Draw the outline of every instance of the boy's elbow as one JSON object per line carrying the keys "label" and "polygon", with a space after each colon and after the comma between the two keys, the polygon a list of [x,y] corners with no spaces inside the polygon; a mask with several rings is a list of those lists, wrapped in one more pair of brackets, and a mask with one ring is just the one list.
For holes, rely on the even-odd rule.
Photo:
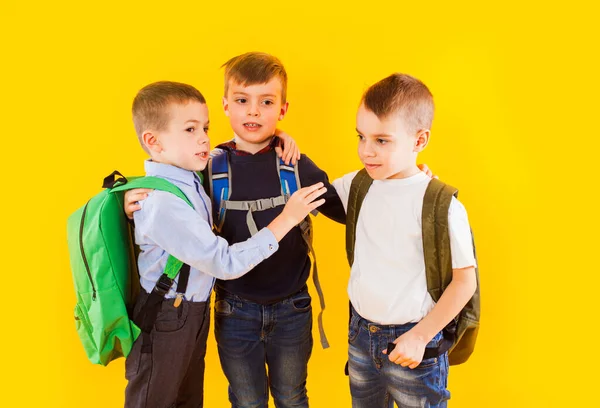
{"label": "boy's elbow", "polygon": [[477,287],[477,279],[475,270],[475,266],[464,268],[454,270],[453,279],[459,282],[462,287],[463,291],[471,298],[475,294]]}
{"label": "boy's elbow", "polygon": [[469,269],[468,278],[468,288],[469,298],[473,296],[475,293],[477,289],[477,279],[475,270],[474,266],[467,269]]}

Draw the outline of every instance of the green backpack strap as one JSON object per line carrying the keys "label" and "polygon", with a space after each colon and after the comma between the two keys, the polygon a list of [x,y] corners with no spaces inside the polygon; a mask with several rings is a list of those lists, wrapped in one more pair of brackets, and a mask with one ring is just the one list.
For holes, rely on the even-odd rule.
{"label": "green backpack strap", "polygon": [[[190,201],[184,193],[176,186],[167,180],[158,177],[148,176],[146,177],[131,177],[127,179],[123,178],[117,179],[114,186],[110,189],[110,193],[129,190],[139,188],[145,188],[163,191],[171,193],[183,200],[189,205],[193,207]],[[176,277],[184,263],[171,255],[169,255],[164,272],[170,279],[174,279]]]}
{"label": "green backpack strap", "polygon": [[362,203],[373,181],[364,168],[358,172],[352,181],[350,189],[347,208],[346,227],[346,246],[347,258],[350,266],[353,266],[356,231],[356,226]]}
{"label": "green backpack strap", "polygon": [[[432,179],[428,186],[424,196],[422,216],[422,228],[424,255],[428,291],[436,303],[451,281],[453,272],[448,217],[449,209],[453,197],[457,197],[458,190],[436,179]],[[479,328],[480,306],[479,277],[478,267],[476,267],[477,288],[474,295],[459,314],[444,330],[444,337],[451,339],[453,343],[449,351],[449,361],[451,365],[461,364],[467,360],[473,351]]]}

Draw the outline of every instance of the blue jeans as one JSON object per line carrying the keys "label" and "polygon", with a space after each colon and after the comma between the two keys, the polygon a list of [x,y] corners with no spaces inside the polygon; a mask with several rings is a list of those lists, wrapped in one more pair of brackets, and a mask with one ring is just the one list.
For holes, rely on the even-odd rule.
{"label": "blue jeans", "polygon": [[[430,408],[446,408],[450,394],[447,389],[448,359],[447,352],[437,358],[423,360],[419,366],[412,370],[390,362],[387,355],[381,352],[387,348],[387,342],[393,342],[396,338],[410,330],[416,324],[394,325],[382,325],[374,323],[363,318],[353,308],[349,328],[349,355],[348,364],[353,408],[391,408],[395,402],[399,408],[425,407]],[[436,347],[442,338],[442,334],[438,333],[426,347]]]}
{"label": "blue jeans", "polygon": [[233,408],[268,408],[269,390],[277,408],[308,407],[308,399],[306,390],[307,366],[313,345],[312,332],[312,316],[311,299],[306,289],[280,302],[270,305],[262,305],[245,300],[221,290],[217,290],[215,305],[215,333],[221,365],[229,384],[229,399]]}

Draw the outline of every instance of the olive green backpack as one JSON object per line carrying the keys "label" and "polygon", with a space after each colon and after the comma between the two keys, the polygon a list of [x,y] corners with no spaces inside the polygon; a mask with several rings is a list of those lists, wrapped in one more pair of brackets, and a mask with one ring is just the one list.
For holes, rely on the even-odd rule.
{"label": "olive green backpack", "polygon": [[[436,179],[432,179],[427,188],[424,198],[422,216],[422,226],[423,244],[428,292],[436,303],[452,280],[452,265],[448,221],[448,212],[452,198],[457,196],[458,190]],[[476,292],[459,314],[443,331],[443,341],[442,352],[449,351],[449,364],[454,365],[466,362],[474,349],[479,328],[480,314],[480,301],[479,272],[476,266],[477,287]],[[346,233],[346,247],[348,260],[351,267],[354,260],[354,251],[356,228],[357,221],[362,203],[373,181],[364,168],[357,173],[352,182],[348,202]]]}

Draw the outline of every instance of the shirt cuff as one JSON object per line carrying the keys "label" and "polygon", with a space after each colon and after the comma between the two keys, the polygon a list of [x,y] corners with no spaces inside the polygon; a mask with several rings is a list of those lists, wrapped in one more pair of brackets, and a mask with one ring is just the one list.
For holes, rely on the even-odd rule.
{"label": "shirt cuff", "polygon": [[279,245],[274,235],[271,230],[265,227],[263,228],[257,233],[252,237],[256,242],[259,247],[261,252],[265,259],[269,257],[279,249]]}

